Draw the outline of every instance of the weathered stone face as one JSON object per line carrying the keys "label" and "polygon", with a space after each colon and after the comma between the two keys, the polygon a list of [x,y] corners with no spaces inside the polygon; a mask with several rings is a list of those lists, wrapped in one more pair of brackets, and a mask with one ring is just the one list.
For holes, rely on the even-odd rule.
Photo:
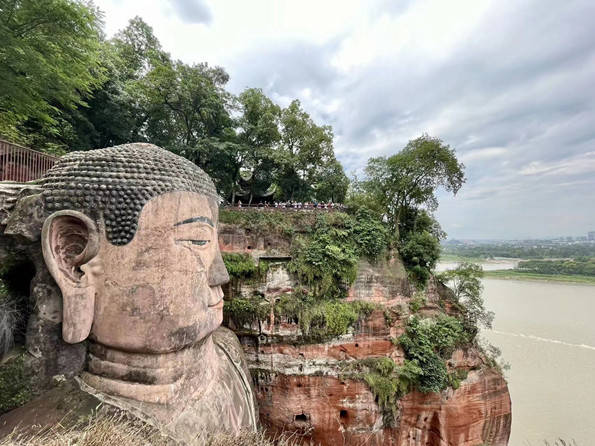
{"label": "weathered stone face", "polygon": [[[242,350],[234,334],[222,328],[223,292],[221,287],[229,278],[219,250],[217,231],[218,201],[211,179],[190,162],[154,146],[143,144],[130,145],[69,155],[52,170],[44,183],[42,193],[21,199],[5,200],[6,215],[0,213],[0,224],[6,224],[6,233],[30,242],[38,272],[31,288],[36,310],[30,319],[27,335],[27,351],[46,363],[46,374],[63,373],[69,377],[82,371],[77,379],[82,390],[95,396],[98,400],[132,414],[156,426],[169,436],[182,442],[206,439],[214,433],[256,429],[257,421],[254,395]],[[60,325],[63,339],[76,355],[51,354],[52,349],[64,344],[59,338]],[[64,361],[75,365],[62,372]],[[127,157],[138,161],[138,165],[126,163]],[[39,248],[40,239],[43,255],[42,261]]]}
{"label": "weathered stone face", "polygon": [[217,244],[217,206],[203,194],[188,192],[171,192],[151,199],[140,214],[138,231],[132,241],[123,246],[116,246],[103,239],[100,244],[98,255],[104,275],[103,288],[97,294],[94,319],[91,337],[98,343],[125,351],[159,353],[175,351],[200,340],[214,331],[222,322],[223,293],[220,286],[229,280]]}

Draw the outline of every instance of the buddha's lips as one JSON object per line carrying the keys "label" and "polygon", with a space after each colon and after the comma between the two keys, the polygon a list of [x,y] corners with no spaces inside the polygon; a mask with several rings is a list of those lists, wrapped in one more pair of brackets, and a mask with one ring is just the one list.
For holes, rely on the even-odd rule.
{"label": "buddha's lips", "polygon": [[223,308],[223,304],[224,302],[222,297],[217,303],[213,305],[209,305],[209,309],[221,309]]}

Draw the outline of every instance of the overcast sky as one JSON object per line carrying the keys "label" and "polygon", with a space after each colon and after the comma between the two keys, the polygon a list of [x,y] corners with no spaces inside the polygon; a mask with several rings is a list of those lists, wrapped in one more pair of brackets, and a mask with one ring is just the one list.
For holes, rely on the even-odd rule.
{"label": "overcast sky", "polygon": [[108,37],[124,26],[137,14],[152,26],[164,49],[187,63],[202,62],[223,66],[232,77],[228,87],[235,94],[250,86],[259,88],[283,107],[296,97],[319,124],[333,125],[336,152],[347,173],[362,169],[369,157],[397,153],[409,140],[426,132],[449,143],[466,166],[467,182],[455,198],[442,193],[437,217],[451,238],[532,238],[562,235],[583,235],[595,227],[595,0],[482,1],[478,0],[281,1],[185,0],[95,0],[103,12]]}

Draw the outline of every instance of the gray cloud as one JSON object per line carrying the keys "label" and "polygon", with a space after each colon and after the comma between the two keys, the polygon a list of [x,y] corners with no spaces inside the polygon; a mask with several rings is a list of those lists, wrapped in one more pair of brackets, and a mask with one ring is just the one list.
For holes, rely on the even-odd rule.
{"label": "gray cloud", "polygon": [[[340,71],[331,63],[348,36],[318,45],[294,40],[280,40],[246,53],[229,64],[233,89],[240,90],[247,86],[260,86],[273,98],[299,97],[310,114],[334,127],[338,156],[348,171],[362,168],[369,157],[396,153],[410,139],[427,132],[439,137],[456,149],[467,164],[468,181],[457,198],[442,194],[438,217],[453,237],[509,237],[578,234],[595,229],[595,208],[592,204],[594,187],[595,115],[595,29],[592,25],[595,3],[589,0],[557,1],[534,0],[529,2],[495,3],[466,39],[459,41],[446,57],[426,58],[415,46],[398,50],[392,58],[381,58],[354,70]],[[400,8],[386,13],[398,15],[405,11]]]}
{"label": "gray cloud", "polygon": [[210,9],[204,0],[170,0],[173,8],[175,12],[182,21],[186,23],[199,23],[210,24],[213,18]]}

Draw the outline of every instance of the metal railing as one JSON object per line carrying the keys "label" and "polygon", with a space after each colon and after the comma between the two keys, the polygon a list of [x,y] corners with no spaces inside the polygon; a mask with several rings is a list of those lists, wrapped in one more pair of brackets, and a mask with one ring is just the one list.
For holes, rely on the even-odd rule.
{"label": "metal railing", "polygon": [[56,163],[59,158],[43,153],[0,139],[0,181],[7,181],[26,182],[35,180],[39,178]]}

